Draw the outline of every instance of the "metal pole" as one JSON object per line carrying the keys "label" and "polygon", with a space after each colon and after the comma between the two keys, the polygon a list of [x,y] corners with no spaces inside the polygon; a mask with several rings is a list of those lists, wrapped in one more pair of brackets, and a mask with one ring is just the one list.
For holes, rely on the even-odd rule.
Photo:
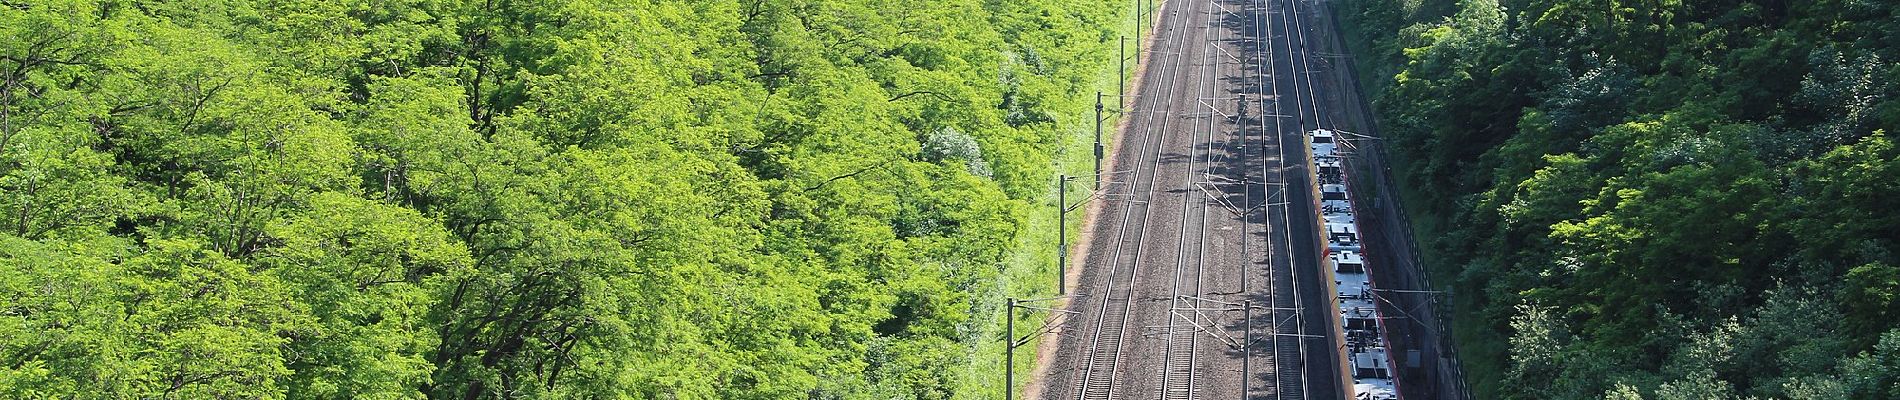
{"label": "metal pole", "polygon": [[1065,174],[1060,176],[1059,180],[1058,201],[1059,221],[1058,234],[1059,238],[1058,251],[1058,294],[1066,294],[1066,274],[1067,256],[1066,233],[1066,214],[1068,207],[1066,200],[1067,185],[1071,178]]}
{"label": "metal pole", "polygon": [[1006,327],[1006,357],[1005,400],[1013,399],[1014,393],[1013,384],[1014,356],[1013,351],[1015,347],[1014,326],[1014,319],[1017,300],[1012,297],[1008,299]]}
{"label": "metal pole", "polygon": [[1102,115],[1104,107],[1102,101],[1103,95],[1099,90],[1096,97],[1095,110],[1094,160],[1094,169],[1095,175],[1093,189],[1097,191],[1101,191],[1102,175],[1102,163],[1104,155],[1104,148],[1102,140],[1102,129],[1103,119]]}
{"label": "metal pole", "polygon": [[1126,54],[1126,46],[1127,36],[1121,36],[1121,44],[1118,48],[1118,57],[1119,61],[1118,74],[1118,107],[1127,104],[1119,99],[1127,95],[1125,87],[1126,81],[1126,74],[1127,70],[1126,63],[1128,60]]}
{"label": "metal pole", "polygon": [[1252,337],[1251,300],[1244,300],[1243,305],[1244,335],[1243,348],[1243,370],[1241,400],[1245,400],[1250,399],[1251,379],[1250,364],[1251,366],[1251,348],[1253,345]]}

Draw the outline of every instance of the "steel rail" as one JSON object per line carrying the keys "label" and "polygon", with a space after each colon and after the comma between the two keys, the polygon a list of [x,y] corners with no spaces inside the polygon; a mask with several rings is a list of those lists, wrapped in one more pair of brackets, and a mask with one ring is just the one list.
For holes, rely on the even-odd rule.
{"label": "steel rail", "polygon": [[[1165,126],[1158,135],[1154,123],[1156,112],[1145,113],[1143,128],[1143,141],[1150,144],[1139,149],[1144,160],[1153,154],[1154,160],[1150,165],[1150,178],[1145,191],[1137,192],[1135,188],[1140,184],[1140,165],[1132,172],[1128,188],[1131,198],[1123,203],[1121,223],[1118,227],[1116,243],[1109,262],[1118,270],[1111,270],[1104,283],[1105,292],[1097,312],[1096,325],[1090,341],[1088,357],[1081,379],[1077,383],[1076,398],[1084,400],[1094,398],[1113,399],[1115,387],[1113,382],[1123,356],[1123,343],[1139,272],[1139,259],[1146,230],[1140,229],[1135,238],[1134,261],[1128,264],[1127,295],[1123,297],[1118,309],[1114,303],[1115,273],[1119,271],[1127,242],[1128,224],[1136,206],[1141,208],[1142,226],[1146,225],[1152,214],[1148,205],[1153,196],[1154,176],[1158,174],[1162,158],[1159,150],[1162,146]],[[1145,110],[1161,110],[1155,104],[1165,100],[1168,107],[1172,108],[1174,71],[1178,71],[1182,55],[1172,53],[1173,63],[1162,63],[1161,68],[1167,68],[1167,73],[1162,74],[1169,83],[1164,87],[1167,94],[1161,98],[1147,97],[1149,107]],[[1106,323],[1112,319],[1116,320],[1107,350],[1103,348],[1104,330],[1110,328]],[[1169,42],[1179,45],[1187,29],[1174,29],[1174,37]],[[1140,194],[1148,194],[1147,200],[1142,200]],[[1109,352],[1107,363],[1101,358]],[[1166,9],[1169,5],[1165,2],[1161,8]],[[1193,2],[1189,2],[1188,7],[1192,10]],[[1164,125],[1168,119],[1163,117]]]}

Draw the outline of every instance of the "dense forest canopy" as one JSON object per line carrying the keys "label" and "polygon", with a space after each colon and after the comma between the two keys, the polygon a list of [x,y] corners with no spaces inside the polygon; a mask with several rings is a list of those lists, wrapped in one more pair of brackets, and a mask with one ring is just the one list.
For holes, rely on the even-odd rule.
{"label": "dense forest canopy", "polygon": [[925,398],[970,397],[973,343],[989,341],[1001,297],[1035,291],[1007,281],[1036,208],[1049,189],[1103,70],[1112,76],[1113,48],[1125,8],[1083,0],[951,0],[922,5],[878,0],[543,1],[539,0],[26,0],[0,4],[0,398]]}
{"label": "dense forest canopy", "polygon": [[1512,399],[1855,399],[1900,398],[1900,231],[1900,150],[1894,138],[1900,123],[1900,16],[1892,2],[1861,0],[1347,0],[1337,10],[1368,50],[1360,63],[1403,178],[1422,238],[1432,238],[1426,262],[1450,282],[1465,360],[1482,397]]}

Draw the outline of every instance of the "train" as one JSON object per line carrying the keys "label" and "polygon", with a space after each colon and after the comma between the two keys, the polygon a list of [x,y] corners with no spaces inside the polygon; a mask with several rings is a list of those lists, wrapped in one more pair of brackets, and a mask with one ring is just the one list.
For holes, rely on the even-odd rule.
{"label": "train", "polygon": [[1338,308],[1337,335],[1344,340],[1341,355],[1352,377],[1352,398],[1359,400],[1400,400],[1399,385],[1384,327],[1384,319],[1378,306],[1380,295],[1369,272],[1356,217],[1357,213],[1349,186],[1349,172],[1343,162],[1346,143],[1340,132],[1327,129],[1314,129],[1306,135],[1311,157],[1311,183],[1316,194],[1315,205],[1319,215],[1320,238],[1325,242],[1322,252],[1323,266],[1330,271],[1336,291],[1335,303]]}

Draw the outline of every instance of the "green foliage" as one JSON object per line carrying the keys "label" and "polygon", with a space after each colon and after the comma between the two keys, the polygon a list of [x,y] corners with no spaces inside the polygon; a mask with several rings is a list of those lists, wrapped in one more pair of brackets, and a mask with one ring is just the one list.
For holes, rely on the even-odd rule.
{"label": "green foliage", "polygon": [[99,243],[39,243],[8,237],[5,256],[6,298],[13,299],[6,315],[5,350],[14,360],[0,378],[4,391],[26,397],[62,397],[84,393],[115,393],[131,397],[281,397],[291,372],[284,363],[290,335],[310,329],[314,321],[286,283],[226,257],[197,240],[152,240],[137,251],[126,247],[123,241],[104,239]]}
{"label": "green foliage", "polygon": [[1882,334],[1895,330],[1900,220],[1886,210],[1900,209],[1900,157],[1887,133],[1900,129],[1900,93],[1893,5],[1861,1],[1780,2],[1744,0],[1500,0],[1496,1],[1353,1],[1343,7],[1347,25],[1369,39],[1364,69],[1384,72],[1373,82],[1382,125],[1421,227],[1453,227],[1429,236],[1427,258],[1458,294],[1461,337],[1482,398],[1883,398],[1889,361],[1879,358]]}
{"label": "green foliage", "polygon": [[926,7],[867,0],[612,2],[406,0],[146,2],[53,0],[0,3],[0,300],[0,398],[971,398],[973,351],[993,345],[1000,297],[1041,293],[1045,285],[1011,283],[1044,269],[1045,236],[1031,223],[1053,212],[1036,209],[1073,152],[1086,98],[1110,65],[1122,6],[1080,0],[952,1]]}

